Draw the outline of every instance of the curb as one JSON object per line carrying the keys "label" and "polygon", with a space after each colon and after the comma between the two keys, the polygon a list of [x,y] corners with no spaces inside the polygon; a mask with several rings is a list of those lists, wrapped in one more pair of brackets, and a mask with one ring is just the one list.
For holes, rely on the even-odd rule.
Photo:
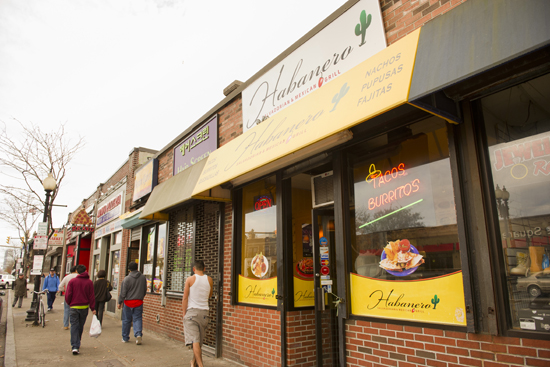
{"label": "curb", "polygon": [[16,367],[17,363],[15,345],[14,322],[12,308],[12,299],[13,295],[10,289],[9,294],[7,298],[8,300],[8,310],[6,320],[6,337],[5,348],[4,363],[4,367]]}

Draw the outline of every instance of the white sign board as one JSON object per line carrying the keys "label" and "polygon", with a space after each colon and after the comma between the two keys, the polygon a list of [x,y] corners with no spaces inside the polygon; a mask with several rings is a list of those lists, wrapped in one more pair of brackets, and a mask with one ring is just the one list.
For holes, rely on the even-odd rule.
{"label": "white sign board", "polygon": [[33,245],[34,249],[40,250],[44,250],[47,249],[48,242],[48,238],[47,235],[36,235],[34,239],[34,243]]}
{"label": "white sign board", "polygon": [[46,236],[48,231],[48,223],[46,222],[42,222],[38,223],[37,235],[42,236]]}
{"label": "white sign board", "polygon": [[151,264],[144,264],[143,273],[145,275],[152,275],[152,271],[153,265]]}
{"label": "white sign board", "polygon": [[33,259],[33,266],[31,270],[31,275],[41,275],[42,271],[44,256],[42,255],[35,255]]}
{"label": "white sign board", "polygon": [[50,238],[48,241],[48,245],[53,246],[62,246],[63,244],[63,230],[61,229],[56,229],[54,233]]}
{"label": "white sign board", "polygon": [[297,101],[332,81],[340,75],[387,47],[379,0],[361,0],[345,12],[279,63],[247,87],[242,93],[243,125],[243,133],[253,127],[266,116],[270,117]]}

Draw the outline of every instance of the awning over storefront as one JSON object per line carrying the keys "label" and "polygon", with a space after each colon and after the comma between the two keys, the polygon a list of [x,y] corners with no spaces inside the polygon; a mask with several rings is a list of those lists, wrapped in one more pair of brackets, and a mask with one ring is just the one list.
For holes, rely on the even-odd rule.
{"label": "awning over storefront", "polygon": [[188,168],[161,184],[155,187],[138,219],[145,219],[152,220],[156,219],[167,220],[166,214],[161,213],[167,209],[193,199],[221,201],[230,201],[230,191],[214,185],[212,189],[208,188],[204,190],[198,191],[194,196],[193,191],[204,168],[207,160],[204,159]]}
{"label": "awning over storefront", "polygon": [[[422,27],[409,97],[410,103],[446,118],[451,116],[446,114],[455,112],[458,116],[458,109],[452,105],[458,96],[447,90],[445,94],[440,91],[455,84],[497,67],[502,64],[550,44],[550,23],[547,18],[550,13],[550,2],[546,0],[521,1],[505,0],[501,1],[469,1],[447,13],[432,20]],[[472,80],[470,88],[474,90],[491,85],[493,81],[478,77]],[[496,79],[503,79],[496,75]]]}
{"label": "awning over storefront", "polygon": [[[407,103],[409,91],[418,43],[421,31],[417,30],[323,86],[315,86],[316,90],[228,143],[210,155],[193,194],[198,193],[232,180],[293,154],[385,112]],[[347,141],[341,138],[341,143]],[[305,154],[302,159],[308,158]]]}
{"label": "awning over storefront", "polygon": [[132,212],[127,212],[120,216],[118,217],[121,221],[121,227],[125,229],[130,229],[144,224],[148,222],[148,220],[143,220],[139,218],[139,216],[142,212],[144,208],[144,207]]}

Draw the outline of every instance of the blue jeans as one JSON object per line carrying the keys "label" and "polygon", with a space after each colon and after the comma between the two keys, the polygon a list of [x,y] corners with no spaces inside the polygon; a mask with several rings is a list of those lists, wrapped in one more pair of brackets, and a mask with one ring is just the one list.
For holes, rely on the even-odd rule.
{"label": "blue jeans", "polygon": [[64,303],[63,326],[65,327],[69,327],[69,321],[70,307],[66,301]]}
{"label": "blue jeans", "polygon": [[80,309],[70,308],[70,319],[71,327],[70,331],[71,335],[71,347],[74,348],[79,349],[81,344],[81,340],[88,313],[88,308],[84,309]]}
{"label": "blue jeans", "polygon": [[131,327],[133,324],[134,334],[135,337],[142,336],[142,321],[143,305],[133,308],[124,305],[122,313],[122,337],[124,341],[128,341]]}
{"label": "blue jeans", "polygon": [[48,308],[51,309],[53,308],[53,304],[56,298],[56,292],[50,292],[48,293],[47,294],[47,300]]}

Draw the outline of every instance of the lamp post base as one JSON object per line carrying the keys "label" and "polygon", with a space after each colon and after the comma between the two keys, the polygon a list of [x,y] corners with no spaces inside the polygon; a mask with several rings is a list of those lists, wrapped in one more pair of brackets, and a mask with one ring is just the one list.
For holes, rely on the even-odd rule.
{"label": "lamp post base", "polygon": [[25,321],[35,321],[35,314],[36,310],[33,308],[30,309],[26,311],[27,315],[25,319]]}

